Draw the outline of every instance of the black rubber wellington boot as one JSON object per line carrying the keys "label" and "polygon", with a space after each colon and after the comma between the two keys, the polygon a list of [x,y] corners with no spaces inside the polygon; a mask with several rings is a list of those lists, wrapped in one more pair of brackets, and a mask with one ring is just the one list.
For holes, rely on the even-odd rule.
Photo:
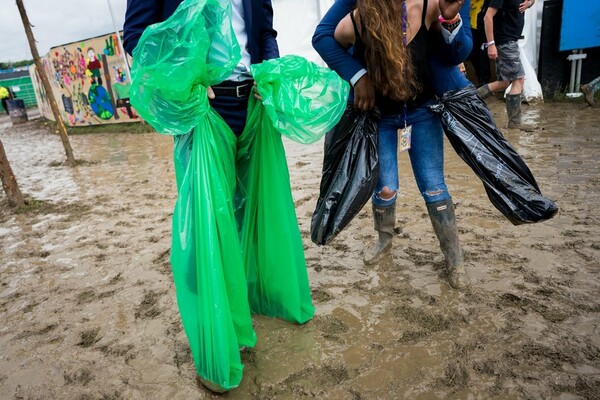
{"label": "black rubber wellington boot", "polygon": [[449,199],[436,202],[427,205],[428,212],[435,232],[440,244],[440,247],[445,258],[446,264],[445,275],[451,287],[457,289],[466,287],[470,285],[470,281],[463,264],[463,257],[459,242],[454,207],[451,197]]}
{"label": "black rubber wellington boot", "polygon": [[377,207],[373,205],[373,210],[374,228],[378,233],[379,237],[375,245],[365,249],[363,260],[365,265],[373,265],[379,262],[391,250],[392,244],[392,239],[394,234],[396,211],[396,203],[386,207]]}
{"label": "black rubber wellington boot", "polygon": [[521,93],[519,94],[513,94],[515,95],[507,94],[506,97],[506,106],[508,118],[508,129],[518,129],[526,131],[533,131],[536,129],[536,125],[526,124],[521,121]]}

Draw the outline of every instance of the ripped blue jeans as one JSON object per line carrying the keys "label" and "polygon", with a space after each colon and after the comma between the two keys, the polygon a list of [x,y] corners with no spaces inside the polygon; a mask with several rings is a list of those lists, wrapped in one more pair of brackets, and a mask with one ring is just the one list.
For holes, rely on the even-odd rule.
{"label": "ripped blue jeans", "polygon": [[[420,107],[407,110],[406,124],[412,126],[411,148],[408,152],[417,185],[426,203],[432,203],[450,198],[444,177],[443,130],[439,117],[430,112],[426,107],[433,102],[429,102]],[[399,191],[398,168],[398,129],[404,128],[405,124],[404,112],[396,114],[383,115],[378,125],[378,153],[380,166],[379,179],[372,198],[372,203],[377,207],[386,207],[395,203]],[[385,188],[397,193],[389,199],[381,198],[380,192]]]}

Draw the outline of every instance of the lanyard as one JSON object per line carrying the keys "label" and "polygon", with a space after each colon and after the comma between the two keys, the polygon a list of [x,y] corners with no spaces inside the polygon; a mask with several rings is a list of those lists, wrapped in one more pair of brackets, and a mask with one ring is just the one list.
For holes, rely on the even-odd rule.
{"label": "lanyard", "polygon": [[[402,32],[403,42],[406,49],[407,46],[407,30],[408,26],[407,15],[407,11],[406,0],[402,2]],[[405,100],[404,102],[404,110],[405,130],[407,127],[407,105]],[[406,75],[405,73],[405,77],[406,79]]]}

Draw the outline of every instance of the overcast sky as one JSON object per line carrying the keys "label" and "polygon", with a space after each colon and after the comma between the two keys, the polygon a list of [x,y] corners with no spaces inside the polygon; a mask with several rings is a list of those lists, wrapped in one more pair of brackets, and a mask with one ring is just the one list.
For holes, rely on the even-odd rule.
{"label": "overcast sky", "polygon": [[[108,33],[114,30],[107,0],[23,0],[37,41],[40,55],[45,55],[51,47],[84,39]],[[14,0],[0,0],[0,62],[25,60],[32,58],[24,30],[16,4]],[[118,29],[122,29],[127,0],[109,0],[112,5]]]}

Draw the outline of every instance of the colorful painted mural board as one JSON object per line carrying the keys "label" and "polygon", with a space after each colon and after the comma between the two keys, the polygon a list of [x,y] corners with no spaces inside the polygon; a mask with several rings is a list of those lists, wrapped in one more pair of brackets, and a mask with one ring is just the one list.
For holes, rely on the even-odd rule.
{"label": "colorful painted mural board", "polygon": [[[109,34],[51,48],[49,52],[43,59],[44,66],[50,79],[55,98],[63,115],[63,119],[71,126],[91,125],[139,121],[139,117],[129,102],[130,79],[126,71],[124,56],[118,45],[116,34]],[[36,92],[40,111],[45,118],[53,119],[39,76],[33,67],[30,71]]]}

